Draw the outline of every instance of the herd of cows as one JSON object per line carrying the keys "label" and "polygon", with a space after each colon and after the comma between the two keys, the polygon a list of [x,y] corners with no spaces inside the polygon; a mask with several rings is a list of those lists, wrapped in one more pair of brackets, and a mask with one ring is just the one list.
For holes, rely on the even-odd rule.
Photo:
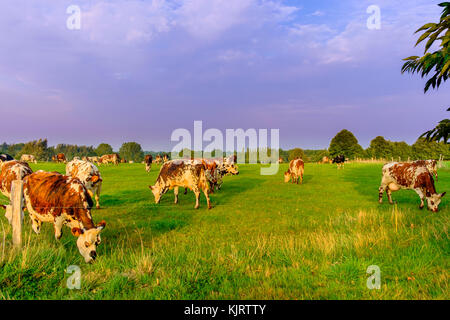
{"label": "herd of cows", "polygon": [[[9,155],[0,154],[0,190],[6,197],[11,198],[12,181],[22,180],[25,207],[29,214],[33,231],[39,234],[43,222],[53,223],[56,240],[62,237],[62,228],[65,224],[77,238],[77,248],[87,263],[95,261],[97,247],[101,242],[100,234],[106,225],[105,220],[95,225],[90,212],[96,200],[96,208],[100,208],[99,198],[103,179],[96,165],[111,163],[117,165],[122,161],[117,153],[98,157],[76,157],[68,163],[63,153],[53,157],[52,161],[66,163],[66,175],[55,172],[33,171],[27,162],[36,162],[35,156],[23,154],[19,162]],[[206,197],[208,208],[212,208],[209,194],[221,188],[224,175],[239,175],[235,155],[217,159],[185,159],[169,160],[167,156],[158,156],[154,159],[150,154],[144,158],[145,171],[150,172],[152,163],[162,163],[158,176],[154,185],[149,186],[157,204],[165,192],[174,189],[175,203],[177,203],[179,188],[185,188],[184,193],[189,189],[196,195],[195,209],[199,208],[199,199],[201,192]],[[421,201],[420,206],[422,210],[426,199],[428,209],[436,213],[444,193],[438,194],[435,188],[433,175],[437,180],[437,160],[421,160],[412,162],[392,162],[384,165],[382,171],[382,180],[379,189],[379,202],[382,203],[383,194],[386,192],[389,202],[393,203],[391,193],[401,189],[411,189],[416,191]],[[288,169],[284,174],[284,182],[303,183],[304,163],[301,158],[290,161]],[[338,156],[331,161],[341,166],[345,161],[345,156]],[[11,213],[10,206],[2,206],[6,211],[6,217],[11,222]]]}

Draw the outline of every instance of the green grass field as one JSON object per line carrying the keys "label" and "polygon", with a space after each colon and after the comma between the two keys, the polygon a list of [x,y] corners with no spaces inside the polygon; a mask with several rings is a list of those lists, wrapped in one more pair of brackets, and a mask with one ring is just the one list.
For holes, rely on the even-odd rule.
{"label": "green grass field", "polygon": [[[0,299],[449,299],[450,244],[448,235],[450,195],[444,197],[438,213],[418,209],[420,200],[414,191],[400,191],[393,194],[397,207],[389,205],[385,196],[383,205],[378,204],[378,189],[381,177],[381,164],[348,164],[342,171],[331,165],[305,164],[304,185],[285,184],[283,180],[284,164],[276,176],[260,176],[259,165],[239,165],[240,175],[225,178],[222,190],[211,195],[213,209],[208,210],[202,194],[200,209],[194,210],[194,193],[180,194],[180,204],[173,204],[173,192],[169,191],[157,206],[148,186],[155,182],[160,167],[154,165],[150,174],[146,173],[143,164],[123,164],[118,167],[100,167],[104,181],[100,200],[104,209],[93,211],[94,221],[107,220],[107,225],[103,233],[95,264],[85,264],[76,247],[76,239],[65,226],[63,238],[58,243],[54,238],[52,224],[45,224],[40,235],[32,233],[29,219],[26,215],[24,236],[25,248],[17,251],[11,250],[11,231],[2,209],[0,216]],[[64,272],[70,264],[80,266],[82,273],[81,290],[69,290],[65,284],[70,274]],[[366,271],[371,264],[381,268],[381,290],[369,290],[365,284],[369,275]],[[439,170],[438,192],[450,191],[450,163]],[[33,170],[65,171],[63,164],[40,163],[32,166]],[[6,198],[1,197],[0,203],[7,203]]]}

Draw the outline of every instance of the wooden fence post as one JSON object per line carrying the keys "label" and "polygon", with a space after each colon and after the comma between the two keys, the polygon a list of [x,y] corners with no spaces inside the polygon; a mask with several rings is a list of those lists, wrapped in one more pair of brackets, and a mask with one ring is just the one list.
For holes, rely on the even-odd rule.
{"label": "wooden fence post", "polygon": [[23,180],[16,180],[12,182],[11,193],[11,205],[12,217],[11,221],[12,229],[12,242],[15,247],[22,247],[22,237],[23,217],[23,213],[22,209],[23,205]]}

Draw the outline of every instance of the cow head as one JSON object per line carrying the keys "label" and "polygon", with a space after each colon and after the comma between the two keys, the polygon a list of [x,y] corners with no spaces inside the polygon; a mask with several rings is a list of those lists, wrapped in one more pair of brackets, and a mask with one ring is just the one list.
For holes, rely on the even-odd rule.
{"label": "cow head", "polygon": [[155,198],[155,204],[158,204],[160,201],[162,194],[165,193],[163,189],[156,184],[157,185],[151,186],[149,186]]}
{"label": "cow head", "polygon": [[284,175],[284,181],[285,183],[289,182],[289,181],[291,178],[291,174],[289,170],[285,172]]}
{"label": "cow head", "polygon": [[95,227],[88,230],[77,228],[72,228],[72,234],[78,237],[77,242],[77,246],[81,255],[82,255],[86,263],[91,263],[96,259],[97,253],[96,254],[97,246],[100,244],[101,240],[100,234],[106,225],[106,221],[102,221]]}
{"label": "cow head", "polygon": [[238,168],[234,163],[230,164],[226,164],[225,166],[227,174],[236,175],[240,174],[239,173]]}
{"label": "cow head", "polygon": [[446,192],[439,194],[434,194],[426,197],[427,201],[428,209],[434,212],[438,212],[438,207],[441,201],[441,199],[444,195],[445,197]]}

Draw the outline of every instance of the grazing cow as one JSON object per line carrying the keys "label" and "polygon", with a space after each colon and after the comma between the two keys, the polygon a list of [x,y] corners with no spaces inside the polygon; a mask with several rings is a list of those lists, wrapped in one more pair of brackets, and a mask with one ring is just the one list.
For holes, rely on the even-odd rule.
{"label": "grazing cow", "polygon": [[24,182],[24,197],[27,210],[28,209],[34,232],[38,234],[40,233],[42,222],[50,222],[54,224],[55,237],[58,241],[61,238],[63,225],[67,225],[71,230],[72,234],[77,237],[77,246],[80,253],[87,263],[93,262],[97,255],[96,250],[101,240],[100,233],[107,224],[103,221],[95,225],[92,219],[91,210],[93,203],[88,191],[79,179],[67,176],[54,172],[38,171],[25,177]]}
{"label": "grazing cow", "polygon": [[148,154],[149,155],[146,155],[144,160],[145,166],[145,170],[148,172],[150,172],[152,162],[153,158],[152,155]]}
{"label": "grazing cow", "polygon": [[331,160],[326,156],[324,156],[319,163],[331,163]]}
{"label": "grazing cow", "polygon": [[405,163],[394,162],[383,165],[382,176],[381,185],[379,189],[379,203],[381,204],[384,191],[385,190],[388,197],[389,203],[393,204],[391,193],[400,189],[412,189],[418,194],[421,200],[420,209],[424,208],[424,199],[426,199],[428,209],[434,212],[437,212],[441,199],[446,193],[438,194],[437,195],[432,175],[426,167],[418,163]]}
{"label": "grazing cow", "polygon": [[119,155],[115,153],[114,154],[110,154],[101,156],[99,160],[99,164],[105,164],[112,163],[116,165],[118,165],[119,164],[121,160]]}
{"label": "grazing cow", "polygon": [[195,209],[199,208],[199,197],[202,190],[207,200],[208,208],[209,210],[211,208],[210,199],[209,197],[210,187],[208,180],[207,175],[212,173],[207,173],[206,164],[196,164],[189,161],[185,163],[185,160],[172,160],[174,161],[169,161],[163,164],[160,170],[159,175],[154,186],[149,186],[155,198],[155,203],[159,203],[162,195],[169,190],[174,189],[175,203],[178,203],[178,191],[179,187],[189,188],[193,191],[196,197],[196,202]]}
{"label": "grazing cow", "polygon": [[29,174],[33,173],[32,169],[29,167],[28,163],[14,160],[1,163],[0,182],[0,190],[2,194],[9,198],[10,198],[11,194],[11,189],[12,181],[17,180],[22,180]]}
{"label": "grazing cow", "polygon": [[155,159],[154,162],[157,164],[161,164],[162,162],[162,157],[158,154]]}
{"label": "grazing cow", "polygon": [[31,155],[23,154],[20,159],[20,161],[26,162],[30,162],[37,163],[37,161],[34,155]]}
{"label": "grazing cow", "polygon": [[2,162],[11,161],[15,159],[11,156],[7,154],[0,154],[0,163]]}
{"label": "grazing cow", "polygon": [[412,162],[426,167],[429,171],[435,177],[436,181],[438,181],[437,166],[437,160],[419,160]]}
{"label": "grazing cow", "polygon": [[332,161],[332,163],[336,163],[337,164],[337,168],[340,169],[342,167],[344,167],[345,160],[345,156],[343,155],[339,155],[335,157]]}
{"label": "grazing cow", "polygon": [[65,163],[67,162],[64,153],[59,153],[56,155],[56,159],[58,163]]}
{"label": "grazing cow", "polygon": [[95,195],[96,207],[98,209],[100,209],[99,198],[101,190],[102,182],[102,178],[98,168],[92,163],[88,161],[78,160],[73,160],[66,165],[66,175],[71,177],[78,178],[85,186],[89,193],[92,199]]}
{"label": "grazing cow", "polygon": [[290,161],[288,170],[284,174],[284,182],[286,183],[290,181],[292,178],[292,183],[297,183],[297,185],[300,177],[300,182],[302,185],[303,181],[304,167],[304,163],[302,159],[295,159],[291,161]]}
{"label": "grazing cow", "polygon": [[95,164],[99,164],[99,157],[97,156],[94,156],[90,157],[83,157],[82,160],[91,162]]}

